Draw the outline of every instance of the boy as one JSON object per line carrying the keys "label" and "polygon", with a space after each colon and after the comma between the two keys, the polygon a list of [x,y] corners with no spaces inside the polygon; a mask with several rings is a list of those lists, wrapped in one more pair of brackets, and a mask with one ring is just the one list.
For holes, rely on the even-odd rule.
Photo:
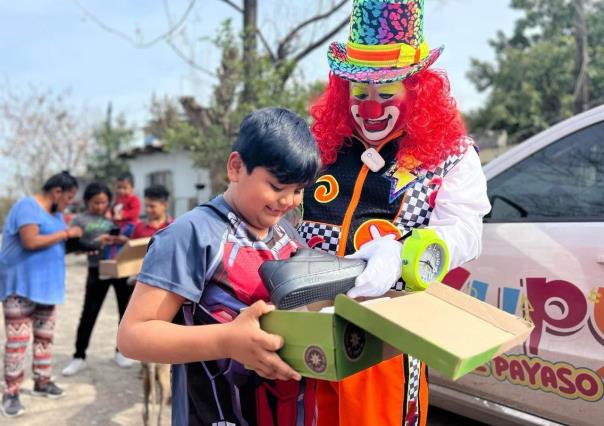
{"label": "boy", "polygon": [[111,208],[110,212],[111,218],[118,227],[121,228],[130,224],[134,225],[138,223],[141,207],[139,198],[133,193],[134,189],[134,178],[130,172],[125,172],[118,175],[116,182],[116,198],[114,203]]}
{"label": "boy", "polygon": [[118,331],[118,346],[127,356],[145,361],[174,364],[172,376],[174,425],[208,425],[217,424],[282,425],[313,424],[315,408],[314,387],[280,359],[275,352],[284,344],[281,337],[268,334],[260,329],[258,318],[273,309],[266,303],[269,295],[258,274],[258,268],[266,259],[288,258],[301,244],[295,229],[282,217],[301,203],[303,187],[313,182],[320,167],[319,153],[307,125],[300,117],[285,109],[269,108],[252,113],[245,118],[227,163],[228,189],[224,194],[178,218],[172,225],[156,234],[147,255],[129,306]]}
{"label": "boy", "polygon": [[131,236],[132,239],[149,237],[153,236],[156,232],[170,224],[173,220],[167,214],[168,205],[170,193],[163,185],[153,185],[146,188],[144,192],[144,203],[146,215],[146,221],[139,222],[135,227]]}

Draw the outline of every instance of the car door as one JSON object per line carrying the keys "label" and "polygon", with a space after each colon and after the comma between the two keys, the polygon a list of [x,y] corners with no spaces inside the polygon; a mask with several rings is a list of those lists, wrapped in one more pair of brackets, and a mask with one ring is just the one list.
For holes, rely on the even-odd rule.
{"label": "car door", "polygon": [[444,282],[509,312],[532,320],[536,327],[525,344],[501,356],[454,383],[434,374],[433,382],[561,423],[577,425],[601,425],[604,421],[604,219],[604,122],[600,121],[561,137],[513,164],[488,180],[488,191],[493,209],[484,222],[483,250],[479,259],[453,271],[446,278]]}

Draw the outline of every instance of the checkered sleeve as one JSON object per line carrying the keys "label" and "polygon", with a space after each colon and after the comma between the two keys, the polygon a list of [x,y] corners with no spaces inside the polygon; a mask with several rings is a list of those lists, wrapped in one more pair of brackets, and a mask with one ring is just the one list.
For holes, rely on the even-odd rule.
{"label": "checkered sleeve", "polygon": [[317,248],[322,250],[331,254],[336,254],[338,247],[340,232],[340,226],[332,225],[316,222],[306,221],[302,221],[298,229],[300,236],[305,240],[307,245],[312,248]]}

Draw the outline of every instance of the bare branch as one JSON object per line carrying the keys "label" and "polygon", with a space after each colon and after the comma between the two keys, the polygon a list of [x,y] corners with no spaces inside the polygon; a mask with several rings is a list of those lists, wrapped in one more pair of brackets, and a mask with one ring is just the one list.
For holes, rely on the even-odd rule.
{"label": "bare branch", "polygon": [[[259,37],[264,47],[271,58],[272,61],[275,61],[276,59],[275,55],[272,50],[267,40],[260,30],[257,27],[256,32],[256,33]],[[243,8],[230,0],[218,0],[225,3],[226,3],[240,13],[244,13],[245,12]]]}
{"label": "bare branch", "polygon": [[300,31],[309,25],[328,18],[348,3],[348,0],[343,0],[338,3],[332,6],[332,8],[325,12],[311,17],[304,21],[294,28],[279,42],[277,50],[277,54],[279,59],[284,59],[289,52],[289,46],[294,39]]}
{"label": "bare branch", "polygon": [[236,10],[241,13],[245,12],[244,11],[242,7],[234,3],[233,1],[229,0],[219,0],[227,4]]}
{"label": "bare branch", "polygon": [[337,34],[337,33],[349,23],[350,19],[350,15],[349,15],[337,25],[329,32],[319,39],[306,46],[302,51],[295,55],[292,61],[296,63],[303,59],[307,55]]}
{"label": "bare branch", "polygon": [[214,78],[217,77],[216,73],[209,70],[200,65],[192,59],[187,56],[183,51],[174,44],[171,40],[167,39],[166,42],[171,49],[184,61],[190,66],[195,69],[206,74],[207,75]]}
{"label": "bare branch", "polygon": [[258,28],[257,30],[257,34],[259,37],[263,45],[270,57],[272,62],[276,62],[277,61],[277,57],[276,56],[273,52],[268,42],[262,33]]}
{"label": "bare branch", "polygon": [[191,12],[197,0],[190,0],[189,4],[181,17],[174,26],[168,29],[168,31],[147,42],[141,42],[134,39],[129,35],[106,24],[95,15],[87,9],[77,0],[73,0],[85,16],[102,29],[127,41],[137,48],[148,48],[161,41],[167,39],[183,25]]}
{"label": "bare branch", "polygon": [[[204,67],[200,65],[190,57],[188,56],[173,42],[171,37],[167,37],[165,40],[169,47],[184,61],[190,66],[195,69],[205,74],[214,78],[216,77],[216,74]],[[163,0],[164,11],[168,23],[171,27],[173,26],[172,19],[168,3],[168,0]]]}
{"label": "bare branch", "polygon": [[0,125],[2,145],[0,151],[5,157],[14,161],[17,165],[13,182],[20,182],[22,191],[37,190],[49,172],[68,169],[77,174],[84,171],[88,155],[93,147],[92,128],[88,123],[86,111],[70,105],[67,98],[68,92],[57,93],[47,90],[42,91],[32,86],[28,91],[2,87],[0,93]]}

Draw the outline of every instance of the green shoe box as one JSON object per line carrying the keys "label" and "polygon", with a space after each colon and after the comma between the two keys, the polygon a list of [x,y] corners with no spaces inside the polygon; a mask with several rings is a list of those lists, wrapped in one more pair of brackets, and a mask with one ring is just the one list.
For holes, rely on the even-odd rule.
{"label": "green shoe box", "polygon": [[404,352],[422,360],[430,367],[455,380],[500,354],[522,343],[528,338],[533,326],[524,320],[440,283],[435,283],[422,292],[388,294],[394,297],[358,302],[343,295],[336,296],[333,312],[313,311],[319,307],[309,307],[309,311],[287,311],[277,310],[260,317],[261,326],[265,331],[282,336],[285,342],[278,355],[303,376],[336,381],[368,368],[399,353]]}

